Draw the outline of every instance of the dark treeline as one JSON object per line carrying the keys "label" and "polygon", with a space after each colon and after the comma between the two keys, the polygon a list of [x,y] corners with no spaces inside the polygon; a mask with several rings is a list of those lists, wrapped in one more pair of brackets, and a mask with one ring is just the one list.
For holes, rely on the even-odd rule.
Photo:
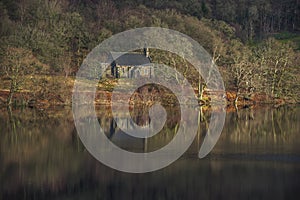
{"label": "dark treeline", "polygon": [[[228,90],[233,90],[240,96],[248,97],[256,93],[262,93],[277,98],[287,98],[300,101],[299,82],[299,33],[299,0],[289,0],[250,1],[242,0],[204,0],[176,1],[156,0],[152,1],[134,0],[27,0],[0,0],[0,72],[1,80],[10,80],[9,86],[1,82],[3,89],[9,89],[11,94],[21,89],[27,89],[24,85],[25,79],[33,75],[63,74],[67,77],[75,74],[88,52],[105,39],[116,33],[133,28],[155,26],[173,29],[188,35],[197,41],[211,54],[214,61],[219,66]],[[176,57],[170,59],[170,55],[155,51],[150,51],[150,55],[155,62],[161,62],[168,65],[172,65],[182,73],[192,74],[189,78],[195,88],[203,91],[205,84],[200,84],[199,76],[193,76],[187,63]],[[40,83],[36,78],[33,85],[48,85],[47,81]]]}
{"label": "dark treeline", "polygon": [[256,39],[261,39],[274,32],[287,31],[300,31],[300,0],[154,0],[150,1],[146,0],[113,0],[120,6],[128,5],[129,6],[136,6],[140,4],[146,5],[148,7],[159,9],[175,9],[185,14],[198,17],[200,19],[203,17],[211,19],[215,19],[222,20],[229,23],[237,29],[237,34],[246,41]]}

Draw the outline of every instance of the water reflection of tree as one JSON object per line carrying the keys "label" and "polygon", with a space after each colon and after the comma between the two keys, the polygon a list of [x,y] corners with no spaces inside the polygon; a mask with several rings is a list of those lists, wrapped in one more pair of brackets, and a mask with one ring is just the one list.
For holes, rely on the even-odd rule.
{"label": "water reflection of tree", "polygon": [[78,152],[77,144],[73,142],[75,131],[70,111],[60,113],[60,116],[49,116],[36,110],[9,110],[0,113],[1,133],[0,158],[1,156],[1,174],[0,178],[2,183],[5,183],[2,189],[4,193],[13,194],[20,197],[27,192],[34,191],[38,193],[42,191],[47,192],[57,192],[80,183],[80,180],[84,175],[81,170],[84,165],[81,147],[81,152]]}
{"label": "water reflection of tree", "polygon": [[287,143],[291,143],[295,139],[296,139],[299,128],[300,128],[297,122],[297,119],[299,122],[299,114],[296,113],[299,108],[291,107],[281,107],[276,109],[269,107],[266,108],[261,108],[257,110],[249,109],[243,109],[239,111],[239,116],[237,121],[237,113],[233,112],[228,114],[225,125],[224,129],[225,137],[229,137],[231,141],[237,144],[269,145],[274,144],[282,145],[287,142]]}

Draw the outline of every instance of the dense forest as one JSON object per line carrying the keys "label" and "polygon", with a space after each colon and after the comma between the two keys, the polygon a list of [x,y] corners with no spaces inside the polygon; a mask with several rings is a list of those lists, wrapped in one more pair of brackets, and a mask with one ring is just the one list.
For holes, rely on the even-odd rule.
{"label": "dense forest", "polygon": [[269,34],[282,31],[299,31],[300,27],[299,9],[300,4],[299,0],[220,0],[152,0],[154,1],[140,0],[135,1],[129,0],[115,0],[116,4],[120,6],[128,5],[133,6],[137,6],[141,4],[151,8],[162,9],[174,9],[182,13],[197,17],[199,20],[203,17],[211,19],[215,19],[224,21],[235,27],[237,35],[241,37],[245,41],[264,38]]}
{"label": "dense forest", "polygon": [[[224,78],[226,88],[244,98],[250,98],[254,94],[263,94],[275,98],[280,98],[290,102],[300,102],[299,72],[300,28],[300,0],[155,0],[151,1],[141,0],[0,0],[0,72],[2,89],[10,89],[10,95],[8,103],[11,103],[12,95],[21,90],[32,89],[32,86],[24,84],[26,78],[30,77],[34,85],[44,85],[43,89],[33,95],[36,97],[41,96],[46,99],[45,88],[52,87],[55,91],[57,87],[50,86],[46,79],[37,79],[33,81],[32,76],[49,75],[63,75],[66,79],[73,76],[88,53],[103,40],[119,32],[133,28],[154,26],[173,29],[188,35],[200,43],[212,56],[213,60],[217,63]],[[151,56],[157,61],[172,65],[168,60],[168,56],[152,50]],[[184,61],[177,59],[174,67],[186,72]],[[192,77],[193,86],[197,87],[199,80]]]}

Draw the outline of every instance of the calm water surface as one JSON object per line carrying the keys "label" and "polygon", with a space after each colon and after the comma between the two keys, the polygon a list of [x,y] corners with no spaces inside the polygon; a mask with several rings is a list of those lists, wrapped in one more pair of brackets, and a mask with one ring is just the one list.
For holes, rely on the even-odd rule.
{"label": "calm water surface", "polygon": [[[0,110],[0,199],[126,199],[156,199],[283,199],[300,199],[300,106],[274,108],[244,109],[237,112],[228,112],[222,134],[217,144],[211,153],[206,158],[199,160],[197,155],[208,125],[210,113],[205,111],[199,118],[199,132],[189,150],[177,161],[164,169],[154,172],[143,174],[131,174],[119,172],[103,165],[93,158],[85,149],[77,135],[72,116],[71,108],[55,108],[44,111],[29,109],[9,111],[5,109]],[[180,116],[178,109],[174,108],[167,109],[168,113],[167,123],[161,132],[148,140],[137,139],[126,136],[115,124],[107,107],[98,107],[97,112],[100,123],[110,140],[122,148],[135,152],[147,152],[156,150],[167,144],[174,136]],[[139,125],[147,124],[148,118],[143,109],[132,110],[132,116]]]}

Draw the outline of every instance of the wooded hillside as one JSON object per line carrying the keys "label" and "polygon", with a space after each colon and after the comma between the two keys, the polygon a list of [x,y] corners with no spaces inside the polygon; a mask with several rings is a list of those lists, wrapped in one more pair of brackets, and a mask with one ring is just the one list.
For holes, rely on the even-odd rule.
{"label": "wooded hillside", "polygon": [[[16,71],[23,70],[22,75],[63,75],[67,77],[74,74],[89,51],[102,41],[114,34],[133,28],[155,26],[170,28],[186,34],[199,42],[212,56],[214,60],[218,65],[224,78],[226,88],[244,97],[262,93],[273,98],[283,98],[293,102],[300,102],[299,67],[300,32],[299,0],[251,0],[156,0],[152,1],[140,0],[12,0],[0,0],[0,33],[1,79],[11,80],[10,88],[0,88],[13,90],[28,89],[16,84]],[[186,71],[187,64],[179,58],[175,57],[171,63],[168,53],[159,53],[152,51],[150,53],[154,60],[160,62],[172,65],[182,72]],[[191,77],[194,86],[196,87],[199,77]]]}

